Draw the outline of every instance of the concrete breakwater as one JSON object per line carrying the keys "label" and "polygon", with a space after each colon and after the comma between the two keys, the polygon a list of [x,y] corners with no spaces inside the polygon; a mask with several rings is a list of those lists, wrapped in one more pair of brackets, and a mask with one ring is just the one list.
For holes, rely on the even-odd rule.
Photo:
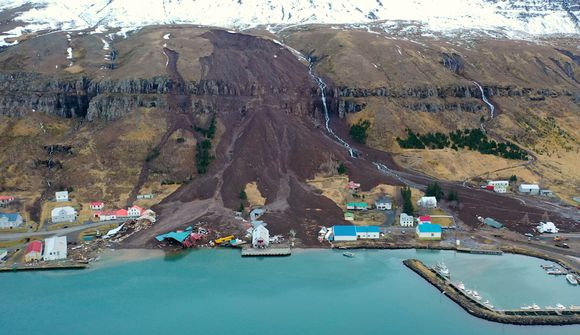
{"label": "concrete breakwater", "polygon": [[415,259],[408,259],[403,261],[403,264],[418,274],[455,302],[471,315],[491,321],[508,324],[521,325],[565,325],[580,324],[580,310],[498,310],[487,308],[468,297],[464,293],[419,260]]}

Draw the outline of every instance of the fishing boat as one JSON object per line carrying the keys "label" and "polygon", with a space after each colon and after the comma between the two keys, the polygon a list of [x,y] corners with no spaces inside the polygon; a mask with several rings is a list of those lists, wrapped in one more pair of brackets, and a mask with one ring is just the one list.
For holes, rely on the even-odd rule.
{"label": "fishing boat", "polygon": [[435,266],[435,270],[440,274],[445,277],[449,277],[450,275],[449,269],[446,266],[443,262],[438,262]]}
{"label": "fishing boat", "polygon": [[457,284],[456,284],[459,289],[461,290],[465,290],[465,285],[461,282],[457,282]]}
{"label": "fishing boat", "polygon": [[351,252],[345,252],[344,251],[343,256],[350,258],[353,258],[355,255]]}
{"label": "fishing boat", "polygon": [[522,306],[521,309],[524,310],[537,310],[541,309],[539,305],[535,304],[531,304],[533,305]]}
{"label": "fishing boat", "polygon": [[566,276],[566,280],[572,285],[578,285],[578,281],[575,275],[573,274],[567,274]]}
{"label": "fishing boat", "polygon": [[561,310],[565,310],[566,308],[565,306],[559,303],[557,304],[556,305],[556,309]]}
{"label": "fishing boat", "polygon": [[493,306],[489,301],[490,300],[485,300],[487,301],[483,302],[483,305],[490,309],[493,309],[494,308],[494,304]]}
{"label": "fishing boat", "polygon": [[475,299],[480,300],[482,299],[481,295],[477,292],[479,291],[473,290],[472,293],[472,295]]}

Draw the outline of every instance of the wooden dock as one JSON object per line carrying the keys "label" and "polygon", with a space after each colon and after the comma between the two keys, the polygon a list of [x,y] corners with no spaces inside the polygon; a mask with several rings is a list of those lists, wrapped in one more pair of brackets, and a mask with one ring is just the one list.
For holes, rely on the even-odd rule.
{"label": "wooden dock", "polygon": [[291,255],[291,247],[273,247],[262,249],[253,248],[250,246],[245,246],[242,248],[241,255],[243,257],[255,257],[272,256],[276,257],[289,256]]}
{"label": "wooden dock", "polygon": [[5,272],[28,271],[35,271],[58,270],[75,270],[84,269],[89,267],[89,263],[71,262],[66,262],[64,263],[52,263],[30,264],[4,264],[0,266],[0,272]]}
{"label": "wooden dock", "polygon": [[503,251],[499,250],[476,249],[465,248],[457,248],[456,250],[459,252],[465,253],[476,254],[495,255],[503,255]]}

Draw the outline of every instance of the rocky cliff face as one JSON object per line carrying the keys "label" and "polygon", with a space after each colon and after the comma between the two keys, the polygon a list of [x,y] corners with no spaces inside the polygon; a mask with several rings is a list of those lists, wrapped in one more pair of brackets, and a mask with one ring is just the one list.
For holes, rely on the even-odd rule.
{"label": "rocky cliff face", "polygon": [[[398,89],[386,87],[370,88],[348,87],[337,87],[330,93],[336,100],[336,111],[342,117],[347,113],[359,112],[366,107],[365,98],[372,97],[381,97],[393,99],[403,107],[413,111],[430,112],[456,111],[475,112],[481,112],[483,108],[480,91],[475,85],[459,84],[458,85],[413,87]],[[577,101],[576,93],[565,90],[556,90],[549,88],[535,88],[511,86],[489,85],[483,86],[485,94],[489,97],[515,97],[527,99],[531,101],[545,100],[547,98],[569,97],[572,101]],[[450,56],[446,61],[448,66],[460,72],[461,65]]]}
{"label": "rocky cliff face", "polygon": [[[67,118],[83,118],[89,120],[115,120],[130,112],[138,107],[166,107],[166,96],[169,92],[173,84],[171,80],[165,77],[156,77],[145,79],[105,80],[97,80],[86,77],[57,78],[34,73],[19,72],[17,73],[0,73],[0,114],[15,116],[21,116],[28,112],[38,112],[56,115]],[[219,80],[203,80],[199,82],[188,82],[186,87],[190,96],[258,96],[266,94],[278,94],[287,93],[284,88],[276,87],[263,87],[255,85],[249,85],[242,87]]]}

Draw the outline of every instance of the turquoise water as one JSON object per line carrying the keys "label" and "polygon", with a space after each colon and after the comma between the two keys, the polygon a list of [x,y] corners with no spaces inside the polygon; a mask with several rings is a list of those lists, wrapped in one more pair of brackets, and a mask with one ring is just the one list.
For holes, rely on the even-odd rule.
{"label": "turquoise water", "polygon": [[472,317],[401,263],[404,258],[419,258],[430,264],[443,259],[456,279],[463,281],[467,287],[475,288],[495,305],[506,308],[535,303],[542,305],[559,303],[580,305],[580,289],[568,285],[564,279],[546,275],[539,266],[547,262],[538,259],[514,255],[494,256],[469,255],[450,252],[403,250],[356,251],[356,258],[345,258],[339,251],[323,250],[301,250],[286,258],[242,258],[234,250],[197,250],[178,258],[157,258],[122,264],[105,263],[86,271],[36,272],[5,273],[0,275],[0,299],[3,308],[0,314],[0,334],[124,334],[219,333],[248,334],[447,334],[580,334],[580,326],[550,327],[524,327],[496,324]]}

